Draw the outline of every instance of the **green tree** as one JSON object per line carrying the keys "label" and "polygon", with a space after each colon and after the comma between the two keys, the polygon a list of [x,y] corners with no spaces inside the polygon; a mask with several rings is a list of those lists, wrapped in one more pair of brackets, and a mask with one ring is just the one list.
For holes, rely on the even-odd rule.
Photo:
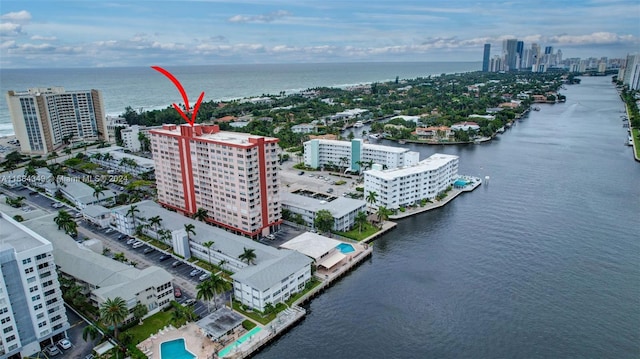
{"label": "green tree", "polygon": [[359,229],[359,233],[363,232],[362,231],[362,227],[367,223],[367,215],[365,212],[359,211],[356,215],[355,219],[355,223],[358,227]]}
{"label": "green tree", "polygon": [[254,249],[248,249],[245,247],[243,247],[243,253],[238,256],[238,258],[242,261],[246,262],[248,264],[255,264],[256,255]]}
{"label": "green tree", "polygon": [[208,262],[211,266],[211,262],[210,251],[211,247],[213,246],[215,242],[213,241],[208,241],[202,244],[206,249],[207,247],[208,260]]}
{"label": "green tree", "polygon": [[214,292],[214,304],[217,311],[217,307],[218,308],[216,299],[218,295],[218,293],[222,293],[232,288],[231,287],[230,283],[223,278],[219,276],[214,273],[212,273],[210,277],[206,281],[210,281],[210,285]]}
{"label": "green tree", "polygon": [[129,209],[126,214],[126,216],[131,216],[131,217],[133,221],[133,227],[136,228],[136,213],[139,213],[140,211],[141,210],[137,209],[137,205],[131,205]]}
{"label": "green tree", "polygon": [[215,295],[215,291],[213,287],[211,282],[208,280],[207,280],[200,282],[196,287],[197,292],[196,294],[196,298],[199,299],[205,300],[207,303],[207,308],[209,312],[210,310],[210,301]]}
{"label": "green tree", "polygon": [[391,213],[391,211],[384,206],[379,206],[376,214],[379,222],[380,222],[380,225],[382,225],[382,222],[387,220],[389,216]]}
{"label": "green tree", "polygon": [[198,220],[201,221],[205,221],[208,216],[208,212],[206,209],[202,208],[198,208],[196,212],[194,213],[193,218]]}
{"label": "green tree", "polygon": [[114,337],[117,341],[118,337],[118,325],[124,321],[127,317],[129,313],[126,303],[121,297],[117,297],[113,298],[109,298],[104,302],[100,306],[99,312],[103,322],[114,327]]}
{"label": "green tree", "polygon": [[371,206],[373,206],[377,201],[377,196],[378,196],[377,192],[369,191],[366,197],[366,202]]}
{"label": "green tree", "polygon": [[94,188],[93,196],[96,198],[96,201],[100,201],[99,200],[100,195],[104,195],[106,188],[101,185],[96,185]]}
{"label": "green tree", "polygon": [[334,225],[335,219],[329,210],[323,209],[325,210],[319,210],[316,214],[314,221],[314,226],[321,232],[328,232],[332,229]]}
{"label": "green tree", "polygon": [[142,319],[148,312],[148,307],[140,303],[138,303],[133,309],[133,316],[137,319],[141,325],[142,323]]}
{"label": "green tree", "polygon": [[190,223],[186,224],[184,224],[184,228],[187,235],[188,241],[192,240],[191,239],[190,235],[192,234],[195,236],[196,234],[194,225]]}
{"label": "green tree", "polygon": [[92,324],[85,326],[85,327],[82,332],[82,337],[85,342],[92,341],[101,336],[101,333],[97,326],[93,324]]}
{"label": "green tree", "polygon": [[149,225],[153,227],[156,234],[156,240],[158,240],[160,235],[159,232],[158,228],[160,225],[162,221],[162,218],[159,216],[156,216],[149,218]]}

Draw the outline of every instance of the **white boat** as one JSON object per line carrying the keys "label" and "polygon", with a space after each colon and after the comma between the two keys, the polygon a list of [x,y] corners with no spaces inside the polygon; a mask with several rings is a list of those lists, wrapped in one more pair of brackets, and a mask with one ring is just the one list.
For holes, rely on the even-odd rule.
{"label": "white boat", "polygon": [[500,128],[495,132],[499,133],[503,133],[505,132],[505,128],[503,127]]}
{"label": "white boat", "polygon": [[354,123],[353,127],[358,128],[363,127],[364,125],[362,121],[356,121],[358,122]]}
{"label": "white boat", "polygon": [[375,140],[380,140],[378,139],[382,138],[382,135],[381,134],[369,134],[369,138]]}

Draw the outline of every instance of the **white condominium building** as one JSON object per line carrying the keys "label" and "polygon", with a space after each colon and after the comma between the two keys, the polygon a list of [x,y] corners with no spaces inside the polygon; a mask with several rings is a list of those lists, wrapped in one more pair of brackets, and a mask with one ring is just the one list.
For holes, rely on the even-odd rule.
{"label": "white condominium building", "polygon": [[320,139],[314,139],[304,143],[304,161],[305,165],[313,168],[320,168],[325,165],[335,165],[341,167],[345,167],[353,172],[359,172],[361,167],[361,163],[369,162],[379,164],[386,168],[394,168],[408,166],[418,163],[419,159],[419,153],[411,151],[405,148],[363,143],[362,139],[355,139],[351,141],[326,140]]}
{"label": "white condominium building", "polygon": [[150,131],[159,204],[187,215],[193,215],[200,207],[208,212],[207,221],[253,238],[264,236],[278,229],[282,221],[277,164],[278,139],[233,132],[220,131],[218,125],[190,125],[165,125],[160,129]]}
{"label": "white condominium building", "polygon": [[48,344],[58,336],[62,336],[69,327],[53,255],[53,246],[49,241],[11,218],[7,214],[0,212],[0,237],[2,241],[0,248],[0,329],[0,358],[19,357],[27,357],[39,352],[42,344]]}
{"label": "white condominium building", "polygon": [[108,133],[101,91],[95,90],[86,90],[66,92],[63,87],[52,87],[50,88],[31,88],[24,92],[8,91],[6,97],[16,137],[20,141],[21,151],[26,154],[46,154],[59,148],[67,142],[90,141],[101,140],[108,141]]}
{"label": "white condominium building", "polygon": [[395,209],[416,203],[424,199],[434,199],[438,194],[444,192],[448,186],[453,184],[458,177],[458,156],[443,154],[435,154],[412,166],[394,169],[382,170],[381,166],[375,165],[373,169],[364,172],[364,190],[365,196],[370,192],[377,192],[377,200],[374,207],[384,206],[389,209]]}

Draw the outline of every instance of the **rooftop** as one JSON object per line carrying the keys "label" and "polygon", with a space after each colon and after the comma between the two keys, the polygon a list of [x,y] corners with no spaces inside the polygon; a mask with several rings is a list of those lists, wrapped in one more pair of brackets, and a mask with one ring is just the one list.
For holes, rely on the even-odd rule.
{"label": "rooftop", "polygon": [[234,328],[242,324],[244,317],[234,312],[223,306],[214,312],[199,320],[196,324],[206,333],[211,336],[212,339],[216,339],[221,337]]}
{"label": "rooftop", "polygon": [[232,278],[261,291],[266,290],[281,282],[281,281],[302,268],[311,264],[312,260],[308,257],[298,252],[289,250],[280,250],[283,254],[283,256],[265,261],[256,265],[250,265],[234,274]]}
{"label": "rooftop", "polygon": [[365,171],[366,174],[387,180],[392,180],[397,178],[420,173],[427,171],[435,170],[443,166],[449,162],[458,158],[458,156],[437,153],[417,163],[416,165],[393,169],[381,170],[373,169]]}
{"label": "rooftop", "polygon": [[0,212],[0,236],[1,240],[0,245],[0,252],[12,247],[17,253],[21,252],[42,246],[51,245],[51,243],[41,236],[31,231],[25,226],[11,218],[10,214],[4,212],[4,208],[2,208],[2,212]]}
{"label": "rooftop", "polygon": [[340,218],[366,205],[366,202],[362,200],[358,200],[344,197],[338,197],[331,201],[320,200],[318,199],[302,195],[286,192],[281,192],[281,203],[284,205],[303,208],[310,211],[315,212],[325,209],[330,211],[335,218]]}
{"label": "rooftop", "polygon": [[201,125],[192,127],[188,125],[182,125],[178,126],[174,125],[164,125],[162,129],[158,129],[150,131],[151,134],[160,134],[174,136],[184,136],[205,142],[217,142],[250,147],[254,146],[251,140],[259,139],[263,138],[266,142],[278,142],[277,138],[253,135],[247,133],[224,131],[220,131],[216,124],[215,126],[209,125],[205,126]]}
{"label": "rooftop", "polygon": [[310,257],[317,261],[321,256],[336,248],[341,242],[337,240],[322,236],[318,234],[309,232],[305,232],[283,244],[279,247],[297,251]]}

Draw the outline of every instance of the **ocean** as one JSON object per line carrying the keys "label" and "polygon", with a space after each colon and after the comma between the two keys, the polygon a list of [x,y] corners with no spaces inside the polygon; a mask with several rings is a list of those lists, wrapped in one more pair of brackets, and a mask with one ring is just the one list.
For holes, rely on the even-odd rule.
{"label": "ocean", "polygon": [[[183,85],[191,102],[195,102],[201,91],[205,92],[205,101],[218,100],[227,100],[271,94],[279,94],[282,90],[289,94],[316,87],[343,87],[365,83],[390,81],[396,78],[407,79],[445,73],[457,73],[481,70],[481,62],[398,62],[396,63],[334,63],[310,64],[221,65],[177,67],[154,64],[169,70]],[[8,90],[21,91],[34,87],[62,86],[68,90],[78,90],[97,89],[102,91],[106,114],[120,116],[128,105],[135,109],[151,110],[165,108],[175,102],[182,103],[179,92],[167,78],[150,67],[132,67],[126,68],[23,69],[0,69],[0,89],[3,95],[0,101],[0,136],[4,136],[14,134],[5,96]]]}

